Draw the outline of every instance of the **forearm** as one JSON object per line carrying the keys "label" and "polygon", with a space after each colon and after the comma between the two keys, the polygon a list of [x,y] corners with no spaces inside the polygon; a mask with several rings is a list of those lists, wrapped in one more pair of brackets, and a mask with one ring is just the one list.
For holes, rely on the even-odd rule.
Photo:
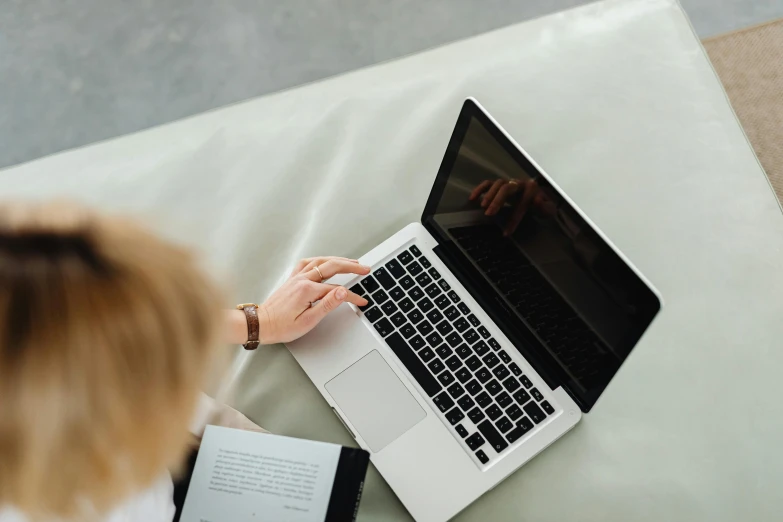
{"label": "forearm", "polygon": [[243,311],[241,310],[225,310],[225,342],[229,344],[245,344],[248,339],[248,327],[247,320]]}

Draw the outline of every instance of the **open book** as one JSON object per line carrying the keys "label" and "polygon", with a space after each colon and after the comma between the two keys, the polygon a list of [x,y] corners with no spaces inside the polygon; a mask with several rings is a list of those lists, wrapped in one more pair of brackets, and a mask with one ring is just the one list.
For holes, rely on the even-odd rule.
{"label": "open book", "polygon": [[326,522],[355,520],[370,455],[363,450],[332,444],[207,425],[200,447],[180,519],[181,522]]}

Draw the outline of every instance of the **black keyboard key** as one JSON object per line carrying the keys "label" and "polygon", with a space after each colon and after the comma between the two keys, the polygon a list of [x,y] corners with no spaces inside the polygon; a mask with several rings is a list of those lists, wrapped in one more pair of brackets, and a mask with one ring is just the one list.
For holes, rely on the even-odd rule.
{"label": "black keyboard key", "polygon": [[410,274],[414,276],[415,276],[422,272],[424,270],[418,262],[414,261],[414,262],[408,265],[407,268]]}
{"label": "black keyboard key", "polygon": [[392,323],[398,328],[407,322],[406,318],[402,312],[398,312],[392,316],[391,319]]}
{"label": "black keyboard key", "polygon": [[445,279],[440,279],[442,280],[438,281],[438,284],[443,290],[444,291],[448,292],[451,288],[449,284],[447,283]]}
{"label": "black keyboard key", "polygon": [[383,313],[381,311],[378,307],[374,307],[364,312],[364,316],[372,323],[383,317]]}
{"label": "black keyboard key", "polygon": [[470,343],[471,344],[475,343],[479,338],[479,337],[475,330],[471,329],[470,329],[463,334],[466,341]]}
{"label": "black keyboard key", "polygon": [[359,310],[364,311],[371,307],[374,304],[372,300],[370,295],[369,295],[362,296],[367,300],[367,304],[362,306],[358,306]]}
{"label": "black keyboard key", "polygon": [[427,365],[431,372],[436,375],[445,369],[445,366],[441,360],[436,358],[431,361]]}
{"label": "black keyboard key", "polygon": [[537,424],[541,422],[546,418],[546,414],[542,411],[536,403],[532,401],[530,401],[522,408],[530,419]]}
{"label": "black keyboard key", "polygon": [[398,303],[399,308],[405,313],[407,313],[413,309],[414,309],[414,305],[412,301],[408,298],[406,297]]}
{"label": "black keyboard key", "polygon": [[458,369],[462,366],[461,360],[456,355],[452,355],[451,357],[446,360],[446,364],[452,371],[456,371]]}
{"label": "black keyboard key", "polygon": [[495,397],[495,400],[501,408],[505,408],[512,404],[513,404],[513,400],[508,394],[508,393],[504,391],[499,394]]}
{"label": "black keyboard key", "polygon": [[[455,353],[461,357],[459,358],[465,359],[470,356],[472,352],[470,348],[465,344],[461,344],[458,348],[455,349]],[[447,340],[448,342],[448,337]]]}
{"label": "black keyboard key", "polygon": [[398,260],[394,259],[385,264],[385,267],[392,276],[396,279],[398,279],[406,274],[405,271]]}
{"label": "black keyboard key", "polygon": [[450,305],[450,301],[446,295],[441,295],[436,298],[435,299],[435,303],[440,310],[444,309]]}
{"label": "black keyboard key", "polygon": [[465,383],[472,378],[472,374],[467,368],[463,367],[455,371],[455,375],[459,382]]}
{"label": "black keyboard key", "polygon": [[491,369],[495,367],[496,365],[500,363],[500,359],[496,356],[494,352],[490,352],[482,358],[482,359],[487,366]]}
{"label": "black keyboard key", "polygon": [[425,348],[419,351],[418,353],[422,360],[426,363],[433,359],[435,355],[431,348],[427,347],[425,347]]}
{"label": "black keyboard key", "polygon": [[488,456],[487,456],[483,450],[478,450],[475,454],[476,456],[482,464],[486,464],[489,460]]}
{"label": "black keyboard key", "polygon": [[443,344],[435,350],[438,355],[444,360],[448,358],[453,352],[452,352],[451,348],[444,344]]}
{"label": "black keyboard key", "polygon": [[389,294],[395,302],[399,301],[404,298],[405,298],[405,294],[402,289],[398,286],[395,286],[394,288],[389,291]]}
{"label": "black keyboard key", "polygon": [[482,366],[482,364],[479,358],[475,355],[473,355],[466,360],[465,363],[471,371],[475,372],[476,370]]}
{"label": "black keyboard key", "polygon": [[467,315],[471,313],[469,308],[468,307],[463,301],[458,304],[458,308],[462,314]]}
{"label": "black keyboard key", "polygon": [[425,339],[431,347],[436,347],[440,345],[443,341],[442,337],[438,334],[438,333],[434,332],[426,336]]}
{"label": "black keyboard key", "polygon": [[434,309],[430,311],[430,312],[426,314],[428,319],[433,323],[437,324],[438,323],[443,319],[443,315],[437,310]]}
{"label": "black keyboard key", "polygon": [[508,354],[508,353],[502,350],[498,352],[498,355],[503,362],[507,364],[511,362],[511,358]]}
{"label": "black keyboard key", "polygon": [[456,292],[452,290],[448,292],[448,296],[450,300],[454,303],[456,303],[460,302],[460,299]]}
{"label": "black keyboard key", "polygon": [[418,260],[425,269],[427,269],[431,267],[431,264],[427,258],[422,256],[422,257],[418,259]]}
{"label": "black keyboard key", "polygon": [[454,425],[463,420],[465,416],[459,408],[455,407],[445,415],[450,424]]}
{"label": "black keyboard key", "polygon": [[385,341],[425,392],[432,397],[443,388],[428,370],[413,350],[408,345],[399,333],[394,333],[386,338]]}
{"label": "black keyboard key", "polygon": [[482,383],[486,383],[492,376],[490,372],[487,368],[483,367],[482,366],[475,374],[476,378]]}
{"label": "black keyboard key", "polygon": [[483,326],[479,326],[477,330],[478,330],[479,334],[485,339],[489,338],[491,336],[490,335],[487,329],[482,325]]}
{"label": "black keyboard key", "polygon": [[492,371],[492,372],[498,380],[502,381],[507,378],[510,374],[509,370],[503,365],[497,365]]}
{"label": "black keyboard key", "polygon": [[395,313],[398,309],[394,302],[392,301],[387,301],[381,305],[381,308],[386,315],[389,316]]}
{"label": "black keyboard key", "polygon": [[514,426],[512,422],[506,417],[502,417],[495,422],[496,426],[501,433],[506,433]]}
{"label": "black keyboard key", "polygon": [[413,349],[418,351],[426,346],[426,344],[422,337],[418,335],[417,335],[413,337],[408,341],[410,345]]}
{"label": "black keyboard key", "polygon": [[523,389],[521,389],[513,393],[513,397],[517,402],[519,405],[523,405],[529,401],[530,399],[530,395]]}
{"label": "black keyboard key", "polygon": [[380,305],[387,301],[389,298],[385,291],[381,290],[379,290],[373,294],[372,297],[375,303],[379,305]]}
{"label": "black keyboard key", "polygon": [[495,420],[502,415],[502,410],[495,404],[491,404],[485,411],[486,414],[490,419],[494,421]]}
{"label": "black keyboard key", "polygon": [[539,402],[543,400],[543,396],[537,388],[534,388],[530,390],[530,394],[532,395],[535,400]]}
{"label": "black keyboard key", "polygon": [[413,257],[410,252],[406,250],[399,255],[398,254],[397,258],[403,265],[407,265],[409,263],[413,260]]}
{"label": "black keyboard key", "polygon": [[461,384],[456,382],[450,386],[447,390],[452,397],[456,399],[465,394],[465,391]]}
{"label": "black keyboard key", "polygon": [[427,298],[425,298],[418,302],[418,305],[421,311],[426,314],[427,313],[431,310],[434,306],[431,300]]}
{"label": "black keyboard key", "polygon": [[422,321],[416,327],[417,329],[422,335],[426,336],[433,332],[433,328],[431,324],[430,324],[426,321]]}
{"label": "black keyboard key", "polygon": [[454,402],[447,392],[443,390],[440,394],[433,398],[433,401],[440,411],[444,413],[450,410],[454,406]]}
{"label": "black keyboard key", "polygon": [[417,324],[424,319],[424,317],[422,313],[418,310],[416,309],[412,309],[408,315],[409,316],[407,316],[411,323],[415,325]]}
{"label": "black keyboard key", "polygon": [[383,318],[377,322],[373,325],[378,333],[383,337],[390,335],[394,330],[392,325],[387,318]]}
{"label": "black keyboard key", "polygon": [[453,331],[453,326],[447,321],[443,321],[437,325],[436,328],[439,332],[440,334],[445,336],[446,335]]}
{"label": "black keyboard key", "polygon": [[474,314],[470,314],[468,317],[469,322],[475,327],[479,327],[481,324]]}
{"label": "black keyboard key", "polygon": [[457,309],[453,306],[451,306],[445,310],[444,313],[447,318],[451,321],[454,321],[458,316],[459,318],[459,313]]}
{"label": "black keyboard key", "polygon": [[349,290],[356,294],[360,296],[364,296],[365,292],[365,291],[361,284],[360,283],[356,283],[356,284],[349,288]]}
{"label": "black keyboard key", "polygon": [[458,332],[462,333],[467,329],[468,329],[470,325],[464,317],[460,317],[457,321],[454,322],[454,326],[457,330]]}
{"label": "black keyboard key", "polygon": [[506,435],[507,440],[511,443],[513,443],[521,438],[534,427],[529,419],[524,418],[517,423],[517,427],[515,428]]}
{"label": "black keyboard key", "polygon": [[476,432],[465,440],[466,443],[471,450],[476,450],[480,447],[486,442],[480,433]]}
{"label": "black keyboard key", "polygon": [[424,293],[420,288],[414,286],[414,287],[409,290],[409,295],[414,301],[418,301],[419,300],[426,295]]}
{"label": "black keyboard key", "polygon": [[528,389],[532,387],[533,385],[532,383],[527,376],[523,375],[519,378],[524,387]]}
{"label": "black keyboard key", "polygon": [[482,388],[480,384],[474,379],[473,379],[465,385],[466,390],[472,395],[474,396],[478,393],[482,391]]}
{"label": "black keyboard key", "polygon": [[435,298],[442,293],[441,292],[441,291],[437,285],[433,283],[426,288],[425,289],[425,293],[431,298]]}
{"label": "black keyboard key", "polygon": [[447,386],[453,383],[454,382],[454,378],[452,374],[448,371],[446,370],[438,375],[437,379],[440,381],[443,386]]}
{"label": "black keyboard key", "polygon": [[415,282],[411,276],[405,275],[399,282],[402,287],[406,290],[410,290],[411,288],[415,286]]}
{"label": "black keyboard key", "polygon": [[414,245],[410,247],[410,251],[414,256],[418,257],[422,255],[421,251],[420,251],[416,245]]}
{"label": "black keyboard key", "polygon": [[362,285],[367,291],[371,293],[376,291],[380,286],[376,280],[370,275],[369,275],[361,281]]}
{"label": "black keyboard key", "polygon": [[432,279],[436,281],[442,278],[438,271],[434,268],[429,268],[428,272]]}
{"label": "black keyboard key", "polygon": [[425,272],[423,272],[415,278],[417,282],[421,287],[425,287],[429,285],[432,281],[431,277]]}
{"label": "black keyboard key", "polygon": [[508,444],[494,426],[491,421],[485,420],[477,426],[479,430],[495,451],[499,453],[508,447]]}
{"label": "black keyboard key", "polygon": [[496,395],[503,390],[500,384],[497,380],[493,379],[492,380],[485,384],[485,388],[488,390],[490,394],[495,395]]}
{"label": "black keyboard key", "polygon": [[455,332],[453,332],[446,336],[446,342],[453,348],[460,344],[462,340],[459,334]]}
{"label": "black keyboard key", "polygon": [[373,275],[376,279],[381,285],[384,289],[389,290],[395,286],[395,282],[393,278],[388,273],[385,268],[379,268],[373,272]]}
{"label": "black keyboard key", "polygon": [[476,343],[473,347],[473,349],[478,356],[484,356],[488,351],[489,353],[489,348],[483,340]]}
{"label": "black keyboard key", "polygon": [[475,406],[473,399],[468,395],[466,394],[460,398],[457,402],[464,412],[469,410]]}
{"label": "black keyboard key", "polygon": [[512,362],[509,366],[509,368],[514,375],[518,377],[522,375],[522,371],[518,366],[517,364]]}
{"label": "black keyboard key", "polygon": [[[501,347],[499,343],[494,338],[490,338],[487,342],[495,351],[499,350]],[[505,361],[503,362],[507,362],[509,361]]]}
{"label": "black keyboard key", "polygon": [[506,413],[512,421],[516,421],[523,414],[521,409],[518,404],[514,404],[506,410]]}
{"label": "black keyboard key", "polygon": [[521,386],[518,380],[514,376],[510,376],[503,382],[503,386],[511,393],[515,392]]}
{"label": "black keyboard key", "polygon": [[474,397],[478,405],[483,408],[490,404],[492,402],[492,398],[485,392],[481,392],[478,396]]}
{"label": "black keyboard key", "polygon": [[554,409],[549,402],[545,400],[540,405],[545,412],[549,415],[553,414],[554,413]]}
{"label": "black keyboard key", "polygon": [[465,438],[468,434],[468,432],[462,424],[459,424],[455,426],[455,431],[463,438]]}
{"label": "black keyboard key", "polygon": [[483,418],[484,420],[485,415],[481,409],[477,407],[468,412],[468,418],[475,424],[479,423]]}
{"label": "black keyboard key", "polygon": [[401,327],[399,329],[402,334],[404,338],[408,339],[412,337],[416,332],[412,325],[408,324],[410,323],[406,323]]}

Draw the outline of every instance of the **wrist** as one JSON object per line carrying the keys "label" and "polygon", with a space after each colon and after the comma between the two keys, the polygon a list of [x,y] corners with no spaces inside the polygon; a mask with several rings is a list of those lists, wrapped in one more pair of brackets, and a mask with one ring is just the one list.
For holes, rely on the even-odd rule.
{"label": "wrist", "polygon": [[259,333],[258,335],[260,344],[263,345],[273,344],[276,342],[273,337],[272,332],[272,321],[268,310],[264,303],[257,308],[257,313],[259,324]]}

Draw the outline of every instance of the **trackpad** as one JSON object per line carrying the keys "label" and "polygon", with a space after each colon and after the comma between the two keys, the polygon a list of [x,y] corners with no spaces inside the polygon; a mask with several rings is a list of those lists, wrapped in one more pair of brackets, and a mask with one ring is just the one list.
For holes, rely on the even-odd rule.
{"label": "trackpad", "polygon": [[373,452],[378,452],[426,417],[426,413],[382,357],[378,351],[374,350],[345,370],[333,379],[326,383],[325,388]]}

